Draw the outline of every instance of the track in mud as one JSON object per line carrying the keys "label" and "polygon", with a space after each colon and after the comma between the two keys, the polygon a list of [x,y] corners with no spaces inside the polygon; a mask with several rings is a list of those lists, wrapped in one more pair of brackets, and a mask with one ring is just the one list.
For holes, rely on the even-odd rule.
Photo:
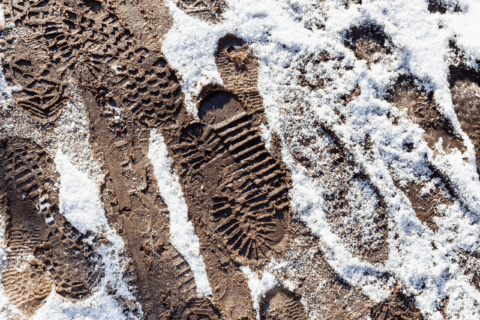
{"label": "track in mud", "polygon": [[96,263],[95,255],[89,245],[82,240],[89,236],[78,232],[59,212],[58,196],[55,191],[56,175],[52,159],[36,144],[25,139],[13,138],[1,140],[1,173],[2,211],[7,222],[7,241],[10,252],[8,256],[9,266],[2,271],[2,281],[10,300],[21,309],[29,313],[35,311],[50,292],[54,282],[56,292],[63,296],[74,300],[88,297],[102,273],[102,266]]}
{"label": "track in mud", "polygon": [[[229,261],[241,257],[251,260],[265,259],[273,246],[281,240],[284,221],[288,216],[288,198],[284,172],[264,148],[252,119],[255,115],[247,114],[239,102],[234,101],[241,114],[223,123],[191,124],[184,110],[181,90],[175,74],[168,66],[158,47],[151,40],[135,34],[136,28],[121,20],[111,10],[96,2],[81,2],[46,1],[39,3],[12,2],[6,18],[15,22],[28,36],[29,41],[13,42],[5,52],[5,76],[10,86],[19,86],[25,89],[13,93],[17,106],[23,108],[36,121],[44,125],[54,122],[61,114],[70,94],[66,89],[68,81],[75,80],[79,85],[91,124],[91,133],[95,151],[105,164],[108,171],[104,188],[104,201],[110,222],[124,239],[131,261],[124,278],[134,287],[146,319],[170,316],[181,318],[194,316],[212,319],[219,318],[218,310],[229,311],[234,318],[253,318],[249,293],[244,286],[242,272]],[[149,132],[148,128],[167,128],[179,141],[176,145],[170,140],[169,146],[178,162],[189,168],[189,174],[180,175],[187,180],[200,166],[194,162],[206,163],[205,148],[197,143],[211,143],[203,130],[214,134],[228,156],[223,160],[230,164],[227,176],[230,180],[243,178],[243,187],[239,192],[226,181],[221,188],[208,192],[215,192],[216,207],[196,208],[209,212],[216,225],[211,235],[202,237],[202,245],[210,247],[211,258],[206,253],[210,282],[216,286],[214,297],[216,308],[207,300],[197,298],[195,280],[188,264],[171,244],[168,228],[168,210],[162,200],[147,157]],[[57,276],[58,263],[48,260],[42,271],[37,270],[40,284],[33,302],[18,302],[38,306],[48,294],[49,278],[43,279],[44,274],[51,274],[60,288],[57,292],[75,293],[77,298],[85,298],[88,286],[74,281],[79,277],[85,278],[81,272],[65,282]],[[61,252],[63,247],[52,241],[41,252]],[[217,253],[208,237],[218,235],[223,238]],[[126,119],[118,120],[113,115],[116,108],[122,108],[127,115]],[[21,288],[11,288],[13,302],[17,294],[29,295]],[[224,278],[224,265],[230,263],[229,277]],[[123,302],[126,311],[136,311],[135,307]],[[246,141],[240,142],[244,137],[240,130],[248,128]],[[185,182],[184,188],[188,196],[191,185]],[[14,48],[23,52],[21,56],[14,54]],[[200,228],[199,221],[194,218],[195,228]],[[252,166],[244,165],[251,160],[255,160]],[[13,222],[13,228],[22,228]],[[68,274],[66,269],[59,274]],[[77,236],[70,231],[67,235]],[[209,199],[205,194],[201,199]],[[30,245],[32,253],[36,249]]]}
{"label": "track in mud", "polygon": [[[168,27],[160,28],[152,23],[160,18],[125,3],[110,4],[93,1],[12,1],[5,6],[5,18],[23,34],[22,38],[9,37],[5,47],[3,65],[8,86],[20,88],[12,92],[16,108],[21,108],[40,126],[50,126],[58,119],[71,96],[69,81],[77,84],[88,113],[92,148],[96,159],[104,164],[105,182],[102,186],[102,198],[108,220],[124,241],[129,262],[124,275],[141,307],[145,319],[254,319],[258,310],[261,319],[307,319],[304,297],[313,298],[318,274],[327,279],[329,307],[323,308],[326,316],[336,318],[369,316],[373,319],[423,319],[412,298],[396,291],[382,303],[375,304],[337,277],[327,264],[323,255],[315,255],[321,262],[302,276],[302,297],[279,285],[264,295],[257,311],[240,265],[262,270],[274,257],[281,259],[293,255],[288,250],[299,236],[290,202],[291,174],[282,160],[280,139],[296,146],[293,158],[330,192],[323,194],[327,223],[356,258],[374,265],[383,265],[389,258],[389,234],[387,204],[367,173],[359,170],[353,154],[326,123],[316,123],[314,127],[318,136],[325,140],[325,146],[313,154],[306,152],[318,142],[295,135],[275,136],[273,145],[267,145],[262,132],[266,116],[258,85],[258,62],[249,45],[230,33],[219,40],[214,59],[223,84],[205,86],[194,102],[198,108],[197,120],[187,112],[179,78],[162,53],[159,42]],[[85,240],[100,242],[99,236],[79,233],[59,212],[58,177],[51,158],[33,140],[11,137],[0,141],[0,197],[1,213],[7,223],[8,266],[3,269],[2,282],[11,303],[28,316],[38,310],[54,286],[56,292],[70,301],[84,301],[96,290],[104,269]],[[148,153],[151,129],[163,135],[189,209],[188,216],[198,237],[213,297],[199,297],[194,272],[171,240],[169,211],[155,177]],[[465,149],[462,139],[453,131],[451,123],[440,113],[432,96],[415,85],[415,78],[401,77],[385,98],[394,107],[407,110],[407,117],[425,131],[424,137],[431,149],[442,137],[444,150]],[[431,164],[426,163],[421,182],[406,183],[397,179],[393,168],[391,173],[395,186],[407,196],[419,220],[435,231],[439,230],[435,218],[443,216],[438,207],[452,204],[459,198],[449,180]],[[475,73],[464,68],[452,71],[450,82],[457,114],[463,128],[478,150],[476,93],[480,82]],[[348,48],[371,69],[392,54],[388,37],[374,26],[348,31]],[[227,3],[221,1],[175,1],[176,6],[190,16],[220,24]],[[336,60],[323,52],[304,59],[298,78],[300,86],[316,91],[330,85],[331,78],[306,78],[306,69]],[[121,300],[120,304],[126,314],[139,314],[134,302]],[[467,252],[461,256],[464,270],[477,257]],[[373,142],[368,137],[361,146],[367,154]],[[354,91],[343,99],[345,105],[361,93]],[[443,8],[431,6],[430,10],[442,12]],[[406,153],[415,145],[405,144]],[[333,310],[336,303],[343,307]]]}

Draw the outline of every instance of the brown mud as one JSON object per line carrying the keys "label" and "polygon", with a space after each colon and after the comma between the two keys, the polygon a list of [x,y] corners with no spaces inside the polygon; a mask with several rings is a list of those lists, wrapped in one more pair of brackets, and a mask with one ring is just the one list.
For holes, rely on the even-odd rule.
{"label": "brown mud", "polygon": [[476,157],[477,169],[480,168],[480,89],[480,75],[476,72],[467,68],[457,67],[450,67],[450,82],[452,98],[456,114],[462,129],[469,137],[474,145]]}
{"label": "brown mud", "polygon": [[412,298],[407,296],[402,293],[400,289],[395,289],[392,295],[386,300],[374,306],[371,310],[370,316],[372,320],[422,320],[424,319],[420,311],[416,306]]}
{"label": "brown mud", "polygon": [[[50,292],[54,283],[56,292],[64,297],[75,300],[85,298],[91,293],[102,274],[102,266],[95,262],[96,257],[90,246],[83,241],[88,235],[80,233],[59,213],[58,185],[58,178],[53,161],[41,148],[30,140],[14,137],[0,141],[0,193],[3,218],[7,224],[6,232],[7,247],[11,250],[7,258],[8,263],[2,273],[2,282],[10,302],[29,315],[39,307]],[[99,239],[94,237],[93,241],[98,243]]]}
{"label": "brown mud", "polygon": [[[21,85],[24,90],[14,94],[18,106],[23,107],[33,119],[43,124],[53,121],[58,117],[69,94],[61,85],[73,78],[79,83],[91,123],[92,143],[97,156],[106,164],[107,178],[103,190],[103,196],[109,222],[117,229],[125,241],[132,263],[126,270],[126,277],[136,289],[137,300],[141,303],[145,319],[156,319],[164,317],[187,318],[196,315],[213,319],[219,318],[214,306],[208,300],[196,298],[196,286],[192,271],[171,244],[168,229],[168,212],[158,192],[150,164],[145,156],[148,146],[149,131],[144,127],[140,127],[131,121],[118,122],[110,111],[117,106],[126,106],[134,118],[141,119],[153,126],[165,126],[175,123],[181,102],[178,101],[179,85],[149,34],[155,34],[155,30],[145,31],[149,24],[141,24],[141,14],[135,10],[128,16],[118,16],[109,8],[98,2],[43,1],[20,7],[12,2],[6,18],[14,20],[19,28],[30,36],[20,44],[16,43],[6,51],[5,70],[9,85]],[[126,310],[137,311],[134,302],[120,301]],[[111,79],[117,80],[112,88],[102,79],[111,72]],[[109,98],[116,88],[122,91],[117,102]],[[14,54],[14,50],[21,47],[27,54],[20,59]],[[47,110],[41,102],[51,96],[55,97]],[[32,19],[32,12],[40,12],[40,19]],[[62,251],[62,246],[53,246],[50,251]],[[141,99],[146,91],[150,94],[147,101]],[[136,110],[133,102],[141,104],[142,110]],[[55,82],[45,78],[50,75],[55,77]],[[38,50],[46,53],[42,56],[36,54]]]}
{"label": "brown mud", "polygon": [[179,8],[187,14],[193,17],[208,21],[215,23],[220,22],[222,18],[222,15],[228,5],[226,0],[175,0],[174,2],[178,8]]}

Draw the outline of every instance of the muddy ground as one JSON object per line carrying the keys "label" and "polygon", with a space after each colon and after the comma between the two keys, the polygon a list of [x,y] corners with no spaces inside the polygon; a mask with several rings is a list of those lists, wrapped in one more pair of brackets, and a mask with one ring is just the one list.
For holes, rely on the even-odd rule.
{"label": "muddy ground", "polygon": [[[344,281],[328,263],[318,239],[295,214],[291,204],[292,173],[283,162],[282,141],[298,145],[297,152],[292,153],[294,161],[313,173],[314,178],[330,192],[324,196],[326,216],[329,226],[356,258],[374,265],[382,265],[389,259],[389,246],[388,205],[366,171],[359,170],[354,154],[327,123],[318,123],[310,129],[326,140],[326,147],[313,156],[302,151],[316,142],[293,135],[280,138],[275,133],[267,146],[262,129],[267,123],[263,98],[258,86],[259,61],[250,45],[239,37],[228,34],[219,40],[214,54],[216,67],[224,84],[206,85],[196,99],[198,118],[187,111],[180,75],[171,66],[162,52],[162,41],[173,24],[168,5],[162,1],[9,0],[3,2],[5,24],[12,26],[3,31],[2,64],[6,84],[16,88],[0,117],[15,129],[0,126],[0,211],[5,222],[6,262],[2,269],[2,282],[8,302],[18,313],[8,313],[12,319],[33,316],[53,291],[68,302],[79,303],[98,291],[106,269],[95,250],[108,240],[100,233],[80,232],[60,213],[59,180],[51,145],[63,140],[74,158],[87,150],[86,160],[72,160],[80,167],[84,164],[91,175],[103,175],[99,182],[101,200],[109,226],[121,237],[125,245],[123,278],[134,298],[123,298],[114,288],[106,287],[127,317],[147,319],[256,319],[296,319],[308,319],[311,314],[327,319],[424,319],[412,295],[404,293],[400,284],[391,288],[391,295],[382,302],[374,301],[359,288]],[[192,267],[171,241],[170,211],[159,187],[149,153],[152,131],[161,132],[188,209],[188,216],[198,240],[212,294],[205,296],[197,294],[197,284]],[[444,151],[466,150],[465,143],[439,109],[432,94],[420,87],[414,77],[406,75],[398,78],[383,98],[392,106],[405,111],[404,117],[424,130],[423,137],[432,150],[441,137]],[[408,183],[397,178],[392,168],[392,181],[409,199],[418,219],[434,232],[439,229],[435,218],[441,215],[438,204],[451,205],[459,196],[452,182],[433,165],[423,171],[424,180]],[[480,75],[474,70],[461,64],[451,67],[449,81],[456,114],[463,130],[470,138],[478,155],[480,151]],[[349,49],[370,68],[392,55],[390,40],[376,25],[351,29],[346,35]],[[279,276],[280,281],[256,302],[242,267],[261,273],[272,260],[291,261],[301,283],[294,291],[288,288],[287,273]],[[182,1],[173,1],[177,7],[192,17],[218,24],[228,5],[226,1]],[[337,62],[326,53],[304,59],[298,80],[299,86],[315,91],[326,87],[331,79],[306,77],[306,67]],[[82,129],[87,148],[65,140],[76,135],[57,130],[75,104],[85,116]],[[359,184],[372,202],[372,215],[357,220],[350,190]],[[347,104],[361,94],[358,88],[338,103]],[[368,137],[361,146],[367,155],[373,143]],[[433,1],[429,7],[434,12],[445,10]],[[421,190],[432,181],[434,185],[427,195]],[[465,252],[465,264],[477,258]],[[323,168],[315,167],[316,160],[326,164]],[[359,232],[368,222],[369,232]],[[405,153],[414,146],[405,144]]]}

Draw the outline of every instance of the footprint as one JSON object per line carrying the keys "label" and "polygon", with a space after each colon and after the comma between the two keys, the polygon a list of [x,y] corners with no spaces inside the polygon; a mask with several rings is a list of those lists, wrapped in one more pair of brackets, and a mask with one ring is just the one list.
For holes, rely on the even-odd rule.
{"label": "footprint", "polygon": [[260,319],[269,320],[280,319],[303,320],[308,320],[304,307],[301,302],[297,299],[289,292],[279,285],[265,294],[260,306],[261,310]]}
{"label": "footprint", "polygon": [[[327,143],[323,150],[316,150],[315,159],[308,159],[307,154],[312,154],[310,148],[314,145],[314,141],[309,141],[297,134],[306,124],[297,122],[295,115],[288,121],[295,122],[294,127],[298,125],[299,131],[291,130],[291,136],[285,137],[287,143],[300,146],[296,150],[308,151],[304,154],[293,154],[294,158],[308,168],[313,163],[325,163],[323,167],[310,168],[325,187],[325,190],[335,190],[328,194],[324,194],[327,218],[332,228],[350,248],[352,252],[373,263],[384,262],[388,257],[388,234],[386,210],[377,191],[373,187],[367,178],[354,173],[355,165],[350,159],[350,155],[340,144],[332,131],[316,123],[311,124],[311,128],[317,128],[320,137],[324,137]],[[257,87],[258,71],[258,62],[247,44],[235,36],[228,35],[219,40],[218,48],[216,52],[216,64],[226,89],[236,95],[250,116],[252,125],[248,125],[241,118],[232,125],[238,126],[238,131],[225,131],[229,135],[238,135],[239,140],[244,138],[239,134],[244,134],[247,140],[252,135],[249,131],[251,127],[256,127],[264,121],[263,103]],[[277,169],[288,172],[281,162],[279,151],[275,151],[272,143],[272,155],[280,165]],[[352,207],[366,206],[363,214],[359,217],[360,210],[354,211]],[[263,149],[257,149],[258,154],[263,152],[268,153]],[[230,128],[220,129],[219,134],[223,134],[223,130],[230,130]],[[361,197],[371,199],[366,201]],[[302,112],[300,105],[298,112]],[[200,110],[200,117],[204,116]]]}
{"label": "footprint", "polygon": [[416,307],[413,299],[405,295],[397,288],[390,297],[383,302],[381,302],[372,307],[371,310],[370,316],[372,320],[393,320],[400,319],[423,320],[423,317],[419,309]]}
{"label": "footprint", "polygon": [[90,247],[82,241],[86,236],[77,231],[58,211],[57,175],[52,159],[40,147],[30,140],[16,137],[0,140],[0,185],[2,212],[7,223],[6,235],[9,252],[7,258],[8,263],[2,272],[2,281],[10,301],[21,310],[27,313],[34,312],[53,289],[62,296],[72,299],[82,299],[91,293],[100,277],[102,267],[97,264],[95,255]]}

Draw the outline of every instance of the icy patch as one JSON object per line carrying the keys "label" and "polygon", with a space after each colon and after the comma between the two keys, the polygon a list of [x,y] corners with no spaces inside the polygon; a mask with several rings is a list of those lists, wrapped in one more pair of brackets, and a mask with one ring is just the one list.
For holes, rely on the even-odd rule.
{"label": "icy patch", "polygon": [[108,225],[101,202],[98,196],[98,186],[93,183],[87,176],[76,169],[62,152],[59,149],[54,160],[58,171],[60,175],[60,202],[59,207],[60,211],[65,217],[76,229],[85,234],[88,231],[99,232],[105,229]]}
{"label": "icy patch", "polygon": [[253,302],[253,306],[257,313],[257,320],[260,320],[260,298],[264,296],[265,293],[274,288],[278,281],[274,276],[274,275],[266,271],[263,272],[262,279],[259,279],[258,275],[249,268],[249,266],[241,266],[240,269],[248,279],[248,285],[250,289]]}
{"label": "icy patch", "polygon": [[194,231],[193,225],[188,219],[188,210],[178,178],[172,170],[172,165],[173,161],[169,158],[167,148],[165,144],[163,136],[154,129],[150,129],[150,144],[148,156],[154,168],[154,172],[160,189],[161,195],[169,210],[170,214],[170,227],[171,241],[176,250],[183,256],[191,269],[195,278],[198,296],[205,296],[212,295],[212,291],[209,283],[203,258],[200,253],[200,247],[199,240]]}

